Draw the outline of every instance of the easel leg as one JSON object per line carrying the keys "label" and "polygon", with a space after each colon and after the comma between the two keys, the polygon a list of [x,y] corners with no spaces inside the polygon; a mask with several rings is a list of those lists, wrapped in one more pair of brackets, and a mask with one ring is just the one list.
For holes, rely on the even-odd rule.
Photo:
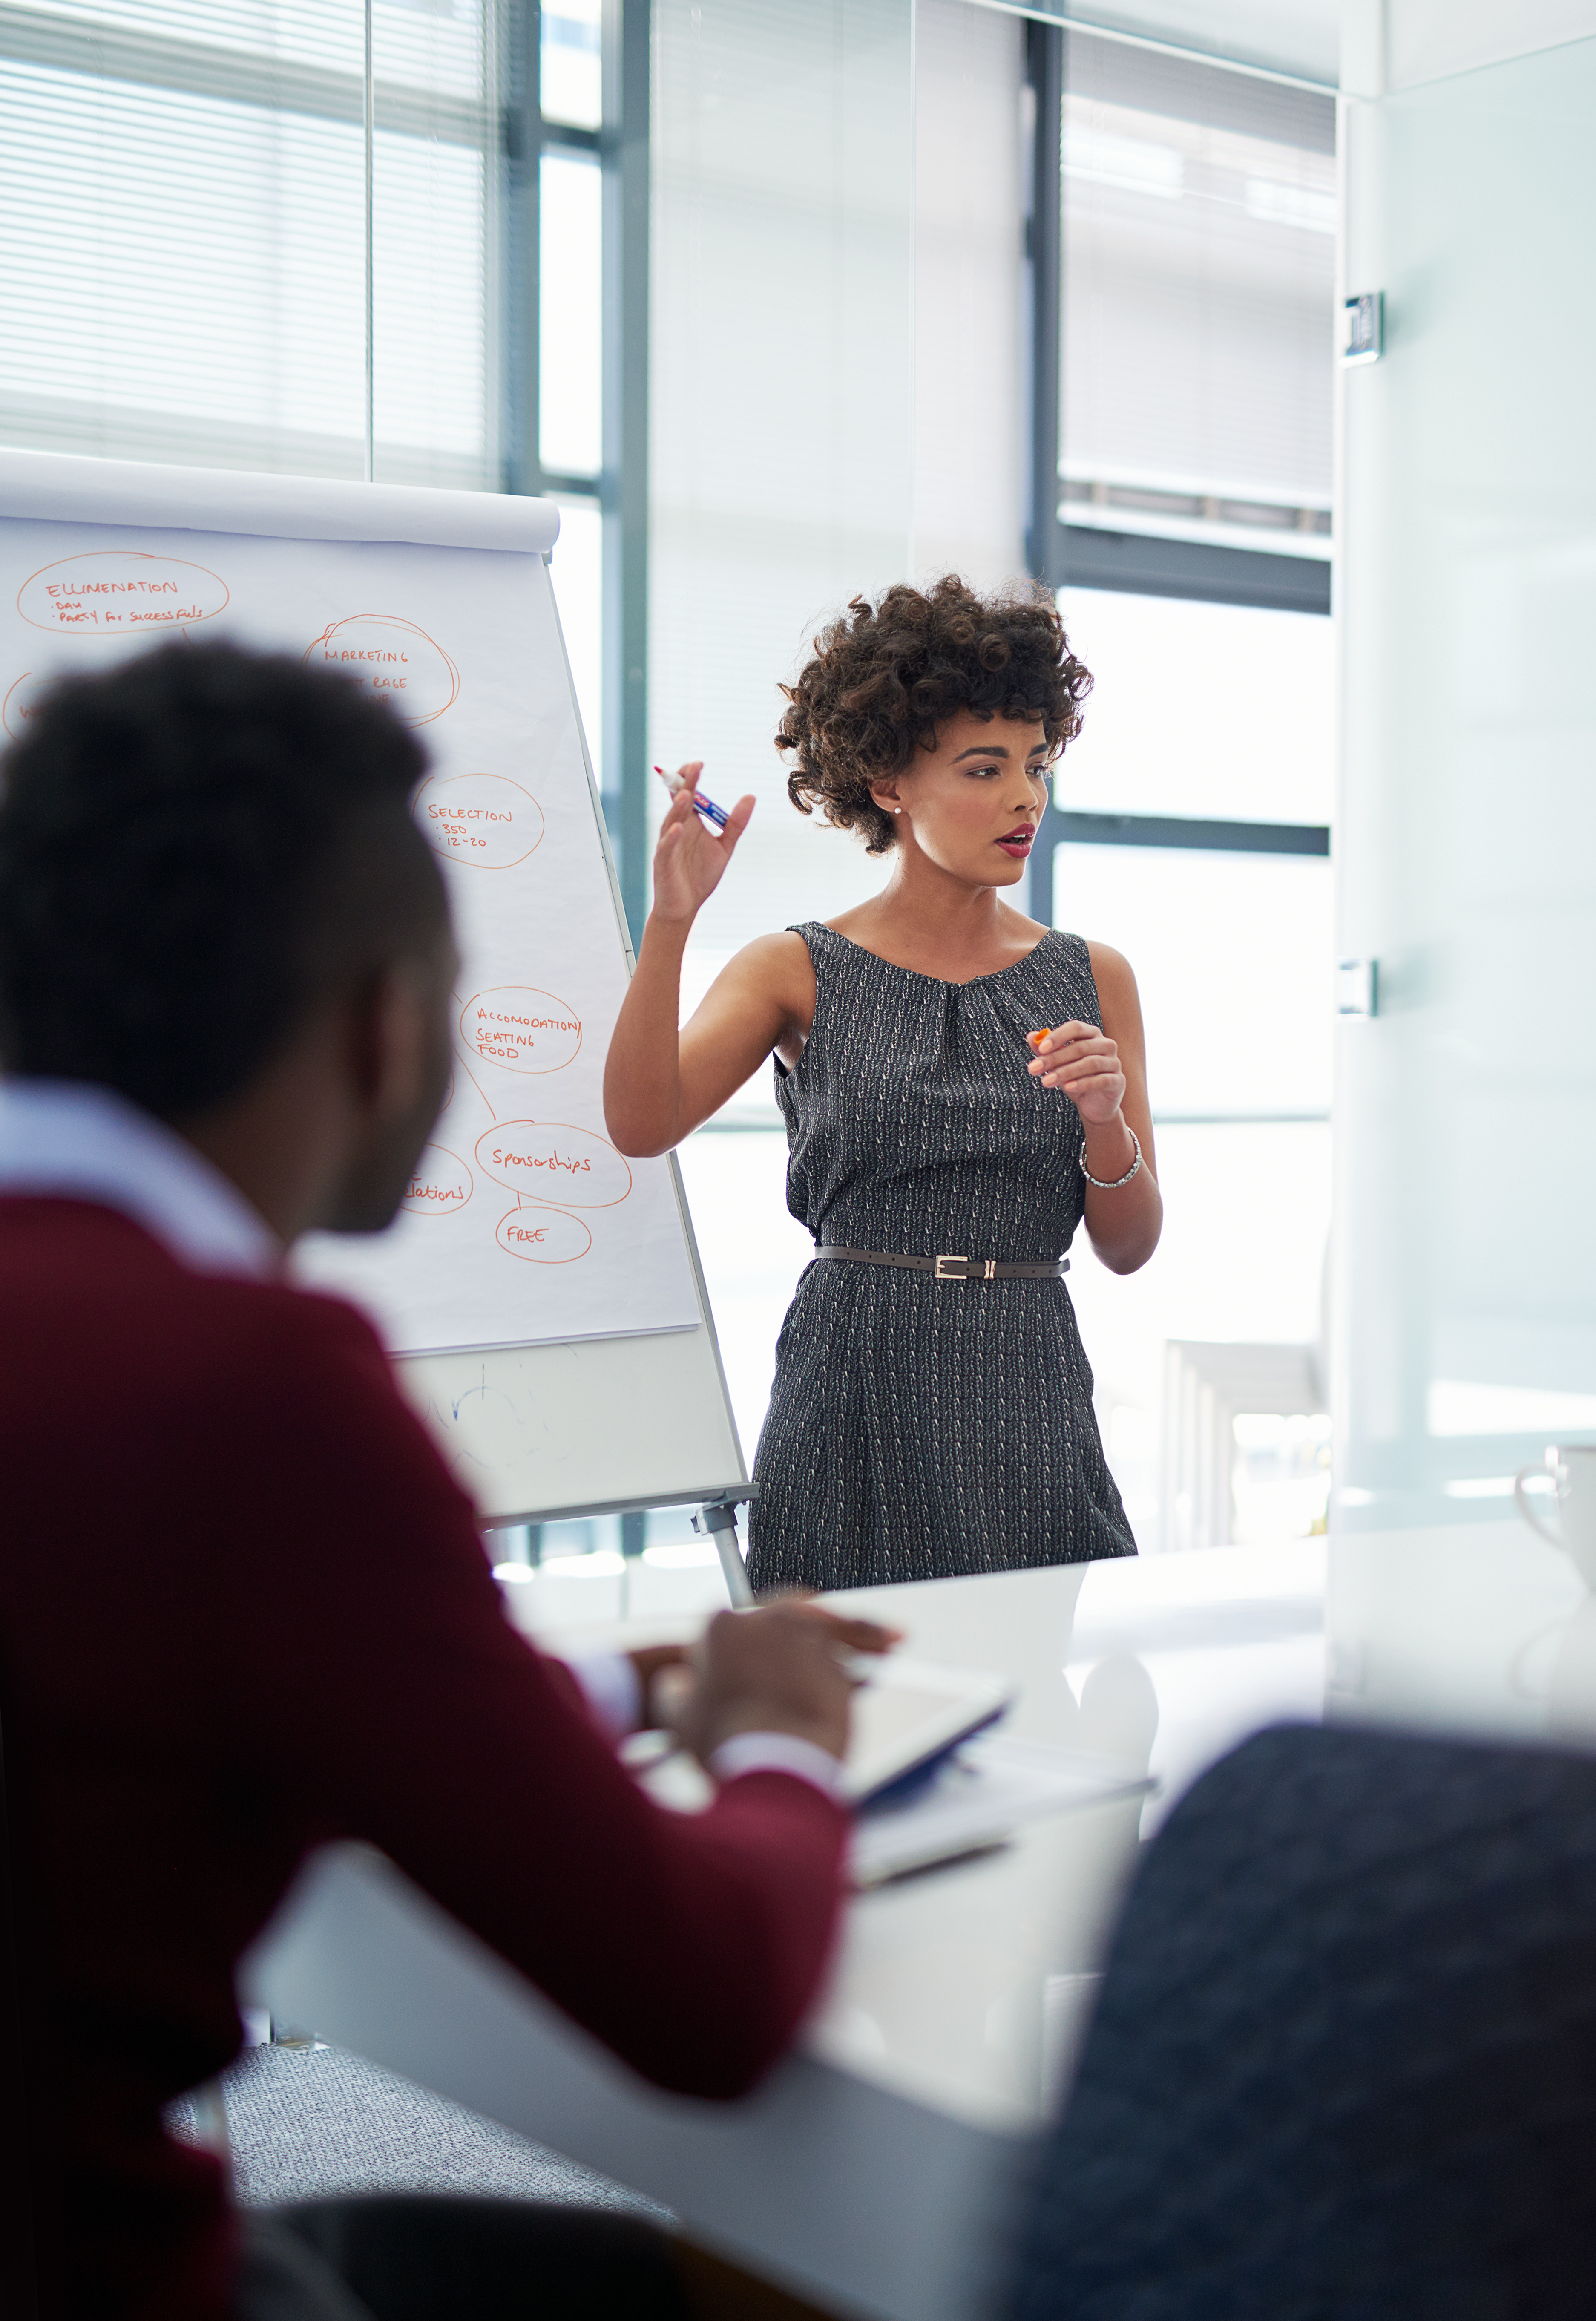
{"label": "easel leg", "polygon": [[738,1539],[736,1513],[734,1507],[720,1503],[702,1506],[693,1519],[694,1529],[713,1537],[732,1608],[740,1608],[753,1604],[754,1598]]}

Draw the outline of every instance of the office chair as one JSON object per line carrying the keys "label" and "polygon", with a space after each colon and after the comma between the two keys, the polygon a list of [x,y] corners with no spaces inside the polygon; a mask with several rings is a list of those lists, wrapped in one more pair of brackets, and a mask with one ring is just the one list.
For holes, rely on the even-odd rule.
{"label": "office chair", "polygon": [[1596,1760],[1347,1730],[1283,1727],[1255,1737],[1210,1772],[1182,1802],[1150,1850],[1125,1908],[1074,2090],[1036,2170],[1008,2303],[1008,2321],[1508,2321],[1596,2314]]}

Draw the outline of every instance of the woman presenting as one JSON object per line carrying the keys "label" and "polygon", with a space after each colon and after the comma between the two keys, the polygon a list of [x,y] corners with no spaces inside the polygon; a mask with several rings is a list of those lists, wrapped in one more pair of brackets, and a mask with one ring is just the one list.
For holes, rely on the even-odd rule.
{"label": "woman presenting", "polygon": [[680,962],[696,913],[720,881],[755,804],[745,796],[717,835],[694,809],[690,764],[658,837],[652,910],[605,1068],[605,1115],[613,1142],[633,1156],[664,1152],[708,1119],[770,1054],[789,1139],[788,1205],[818,1243],[781,1330],[773,1393],[756,1461],[748,1567],[754,1587],[845,1588],[1131,1554],[1136,1546],[1102,1449],[1063,1257],[1083,1216],[1097,1256],[1120,1274],[1145,1264],[1162,1228],[1138,1001],[1129,963],[1108,946],[1040,926],[1002,898],[1020,879],[1047,804],[1048,771],[1078,728],[1090,676],[1072,653],[1052,600],[1019,593],[984,600],[952,577],[925,593],[900,585],[830,624],[793,686],[778,733],[793,806],[856,833],[892,866],[881,894],[838,918],[760,937],[733,959],[678,1034]]}

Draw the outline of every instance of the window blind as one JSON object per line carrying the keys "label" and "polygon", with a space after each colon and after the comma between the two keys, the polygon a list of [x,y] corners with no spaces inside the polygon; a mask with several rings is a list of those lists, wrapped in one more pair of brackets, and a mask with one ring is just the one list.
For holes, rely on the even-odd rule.
{"label": "window blind", "polygon": [[[365,26],[362,0],[49,0],[41,6],[0,6],[0,436],[15,444],[133,457],[356,477],[364,471],[366,420]],[[498,474],[497,252],[502,204],[498,96],[501,29],[496,0],[376,0],[374,10],[373,326],[376,472],[385,479],[494,487]]]}
{"label": "window blind", "polygon": [[1220,68],[1081,33],[1067,35],[1062,137],[1061,511],[1066,521],[1328,553],[1330,492],[1336,229],[1335,113],[1332,98]]}

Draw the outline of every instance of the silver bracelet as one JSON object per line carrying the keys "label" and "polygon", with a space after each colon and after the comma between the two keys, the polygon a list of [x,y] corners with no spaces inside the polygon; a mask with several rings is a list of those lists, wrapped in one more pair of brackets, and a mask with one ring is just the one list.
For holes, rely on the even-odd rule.
{"label": "silver bracelet", "polygon": [[1126,1124],[1135,1149],[1135,1156],[1130,1167],[1120,1179],[1113,1180],[1100,1180],[1092,1175],[1086,1162],[1086,1142],[1084,1137],[1080,1153],[1080,1164],[1087,1183],[1101,1190],[1120,1189],[1131,1181],[1142,1167],[1142,1152],[1136,1132]]}

